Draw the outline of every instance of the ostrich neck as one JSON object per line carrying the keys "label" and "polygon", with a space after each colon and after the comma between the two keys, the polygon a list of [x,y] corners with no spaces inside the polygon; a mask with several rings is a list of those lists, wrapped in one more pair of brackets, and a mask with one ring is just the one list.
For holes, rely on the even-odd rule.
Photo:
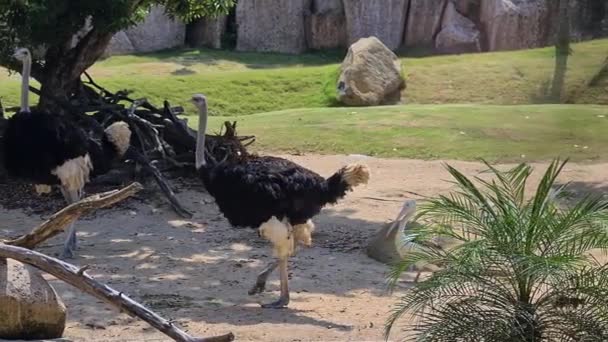
{"label": "ostrich neck", "polygon": [[410,211],[411,212],[407,212],[399,221],[398,226],[398,230],[401,236],[405,233],[405,229],[407,224],[411,219],[414,213]]}
{"label": "ostrich neck", "polygon": [[199,120],[197,141],[195,159],[195,165],[197,170],[206,165],[205,156],[205,138],[207,123],[207,106],[205,103],[199,110]]}
{"label": "ostrich neck", "polygon": [[23,62],[22,75],[21,103],[21,112],[30,112],[29,103],[29,80],[31,69],[31,58],[27,57]]}

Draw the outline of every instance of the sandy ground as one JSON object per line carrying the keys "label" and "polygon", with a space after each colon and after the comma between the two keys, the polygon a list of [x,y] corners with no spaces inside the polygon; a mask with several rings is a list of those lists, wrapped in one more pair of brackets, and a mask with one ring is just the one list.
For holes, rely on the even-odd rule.
{"label": "sandy ground", "polygon": [[[177,195],[186,206],[197,212],[192,220],[179,219],[159,197],[157,203],[133,202],[126,208],[104,210],[79,222],[80,249],[74,263],[80,265],[91,265],[90,274],[151,307],[164,316],[173,319],[192,335],[205,336],[233,331],[239,341],[381,341],[384,322],[396,297],[407,288],[406,283],[392,296],[386,294],[384,283],[387,267],[366,257],[362,249],[370,235],[395,216],[404,199],[446,193],[452,186],[441,162],[378,159],[354,156],[288,156],[293,160],[322,174],[328,176],[345,163],[360,160],[370,165],[373,178],[368,186],[357,189],[338,205],[327,208],[315,219],[317,226],[313,248],[301,251],[290,263],[292,300],[288,310],[263,310],[257,304],[274,300],[278,295],[278,273],[271,276],[267,292],[257,296],[248,296],[247,291],[253,283],[257,274],[272,257],[268,245],[252,230],[232,229],[218,212],[211,198],[202,191],[202,187],[184,189]],[[71,340],[102,341],[159,341],[168,339],[139,320],[131,318],[49,276],[51,282],[67,305],[69,314],[65,337]],[[608,188],[608,164],[569,164],[559,181],[573,180],[572,188],[578,195],[592,191],[605,192]],[[27,215],[21,210],[0,209],[0,236],[13,236],[27,231],[39,223],[43,217]],[[483,168],[481,164],[455,161],[450,163],[468,175],[478,175]],[[59,236],[40,249],[42,253],[53,254],[60,252],[63,236]],[[538,181],[539,171],[533,178]]]}

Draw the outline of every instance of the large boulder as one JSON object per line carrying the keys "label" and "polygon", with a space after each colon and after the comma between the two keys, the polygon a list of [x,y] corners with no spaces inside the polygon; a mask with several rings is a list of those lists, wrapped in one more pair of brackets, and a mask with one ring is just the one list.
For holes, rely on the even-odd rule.
{"label": "large boulder", "polygon": [[480,38],[480,33],[473,22],[462,15],[457,11],[454,4],[451,1],[446,8],[442,24],[442,28],[435,38],[435,46],[436,50],[442,53],[456,53],[477,52],[481,51]]}
{"label": "large boulder", "polygon": [[66,307],[53,289],[36,269],[11,259],[0,259],[0,338],[7,339],[51,339],[61,337],[65,328],[66,316]]}
{"label": "large boulder", "polygon": [[222,40],[223,36],[226,31],[227,17],[226,15],[222,15],[215,18],[202,18],[195,20],[187,25],[186,38],[186,43],[191,47],[205,47],[219,49],[222,47]]}
{"label": "large boulder", "polygon": [[274,52],[297,54],[306,50],[306,38],[305,15],[310,8],[311,0],[246,0],[237,2],[236,13],[236,19],[238,28],[237,41],[237,51],[251,51]]}
{"label": "large boulder", "polygon": [[311,13],[306,18],[306,26],[307,30],[306,34],[307,46],[312,49],[329,49],[347,46],[347,37],[345,29],[346,21],[343,5],[341,0],[313,0]]}
{"label": "large boulder", "polygon": [[434,42],[434,38],[441,28],[441,20],[443,11],[446,5],[447,0],[411,0],[404,40],[405,45],[410,47],[417,46],[432,47]]}
{"label": "large boulder", "polygon": [[348,37],[348,43],[351,44],[362,38],[372,36],[376,37],[392,50],[399,48],[403,41],[403,33],[407,15],[407,11],[410,0],[344,0],[344,6],[346,17],[346,26]]}
{"label": "large boulder", "polygon": [[485,0],[481,2],[480,19],[487,41],[487,48],[491,51],[521,49],[532,48],[547,45],[550,39],[551,19],[552,21],[549,4],[546,2],[555,0]]}
{"label": "large boulder", "polygon": [[359,106],[368,106],[398,103],[401,97],[401,91],[405,86],[405,82],[402,76],[400,62],[396,55],[376,37],[370,37],[361,39],[350,47],[341,67],[341,72],[338,82],[338,100],[346,105]]}

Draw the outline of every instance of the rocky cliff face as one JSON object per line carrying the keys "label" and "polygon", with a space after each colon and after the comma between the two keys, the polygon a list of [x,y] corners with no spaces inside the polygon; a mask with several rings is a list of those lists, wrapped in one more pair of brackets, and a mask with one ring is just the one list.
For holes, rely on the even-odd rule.
{"label": "rocky cliff face", "polygon": [[[387,46],[393,50],[403,47],[418,47],[431,48],[440,53],[453,53],[506,50],[539,47],[552,44],[557,27],[557,0],[311,0],[305,1],[297,0],[306,20],[289,20],[287,25],[273,26],[270,31],[296,31],[298,37],[303,30],[292,26],[303,24],[307,34],[306,47],[299,46],[297,50],[345,47],[362,37],[376,36]],[[572,34],[575,41],[608,35],[608,0],[570,0]],[[297,13],[287,12],[274,0],[272,5],[263,9],[266,17],[287,15],[291,18],[299,18]],[[274,39],[272,51],[294,50],[286,47],[294,42],[289,35],[283,35],[283,39]],[[263,45],[251,44],[243,50],[268,51]],[[261,29],[260,36],[271,34],[258,19]],[[240,0],[238,4],[251,4],[261,0]],[[243,37],[243,47],[248,39]]]}
{"label": "rocky cliff face", "polygon": [[[203,20],[188,26],[188,37],[193,37],[201,44],[190,44],[197,46],[221,47],[222,37],[228,25],[235,25],[237,29],[236,50],[293,53],[300,53],[310,49],[345,48],[362,37],[376,36],[390,49],[423,47],[432,49],[440,53],[453,53],[506,50],[539,47],[552,44],[557,27],[557,0],[239,0],[236,9],[236,16],[231,16],[227,25],[225,16],[219,20]],[[139,52],[172,47],[183,44],[186,28],[184,24],[170,19],[157,6],[146,21],[134,28],[120,32],[115,36],[109,49],[111,53],[124,53]],[[608,0],[569,0],[571,12],[571,32],[575,41],[608,35]]]}

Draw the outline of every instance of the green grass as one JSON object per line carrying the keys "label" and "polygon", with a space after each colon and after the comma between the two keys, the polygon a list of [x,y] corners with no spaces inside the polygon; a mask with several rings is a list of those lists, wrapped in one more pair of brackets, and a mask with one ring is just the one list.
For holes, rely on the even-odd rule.
{"label": "green grass", "polygon": [[[341,58],[338,52],[292,56],[286,55],[205,50],[181,50],[150,54],[112,57],[96,64],[90,71],[99,83],[112,91],[125,88],[135,90],[134,96],[144,96],[156,104],[167,98],[173,105],[184,104],[193,92],[205,92],[210,100],[212,115],[242,115],[296,108],[329,107],[334,103],[333,92],[336,74]],[[456,103],[497,104],[527,104],[537,102],[539,94],[553,72],[554,48],[532,50],[419,58],[401,58],[407,81],[404,97],[407,103],[426,104]],[[608,104],[608,86],[605,82],[590,90],[585,85],[598,69],[608,53],[608,39],[574,44],[567,77],[566,97],[569,102]],[[16,105],[18,97],[18,80],[0,69],[0,97],[8,107]]]}
{"label": "green grass", "polygon": [[[596,105],[527,105],[507,106],[485,105],[407,105],[364,108],[330,108],[289,110],[255,115],[235,117],[211,117],[209,126],[211,131],[218,130],[223,120],[239,120],[239,134],[258,136],[254,148],[266,152],[295,152],[359,154],[387,157],[400,157],[430,159],[449,159],[472,160],[479,158],[503,162],[513,161],[548,160],[559,155],[578,161],[591,161],[608,160],[608,107]],[[190,117],[190,125],[197,125],[196,117]]]}

